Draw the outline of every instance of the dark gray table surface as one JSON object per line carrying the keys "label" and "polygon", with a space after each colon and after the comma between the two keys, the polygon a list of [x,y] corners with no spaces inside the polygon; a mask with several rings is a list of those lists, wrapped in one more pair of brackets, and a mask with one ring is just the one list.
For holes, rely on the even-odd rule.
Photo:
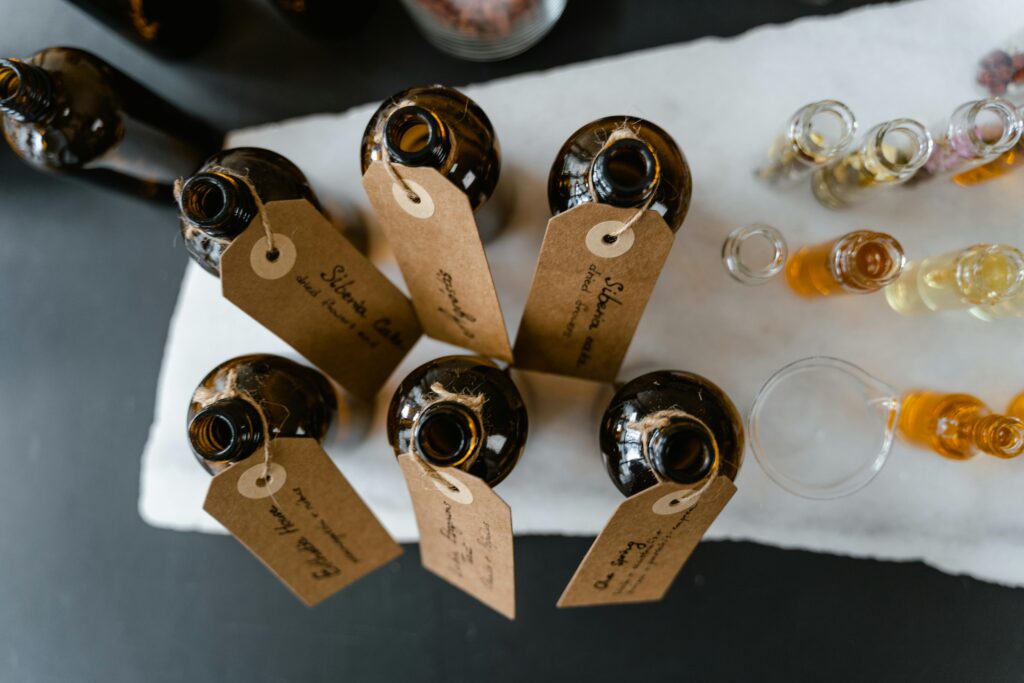
{"label": "dark gray table surface", "polygon": [[[1024,592],[942,574],[922,565],[855,560],[741,543],[709,542],[700,546],[663,603],[643,606],[557,611],[553,604],[591,539],[528,536],[517,540],[519,619],[510,623],[420,569],[415,545],[393,564],[311,611],[301,605],[237,543],[229,538],[155,530],[137,516],[139,457],[149,428],[164,340],[185,263],[171,206],[154,206],[27,170],[0,149],[0,432],[4,468],[0,480],[0,682],[70,681],[139,682],[177,681],[602,680],[1020,680],[1022,647],[1017,617],[1024,614]],[[409,84],[436,81],[461,84],[707,35],[734,35],[757,24],[846,9],[860,3],[787,0],[632,0],[573,0],[561,25],[531,53],[501,64],[460,63],[429,48],[394,1],[384,2],[362,34],[338,46],[313,42],[289,28],[258,0],[228,0],[228,34],[196,61],[174,66],[145,55],[59,0],[0,0],[0,54],[22,55],[51,44],[70,44],[92,49],[160,91],[227,128],[379,100]]]}

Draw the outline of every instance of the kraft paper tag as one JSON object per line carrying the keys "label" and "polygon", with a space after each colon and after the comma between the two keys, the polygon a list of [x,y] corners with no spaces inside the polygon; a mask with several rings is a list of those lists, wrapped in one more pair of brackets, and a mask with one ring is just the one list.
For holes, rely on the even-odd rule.
{"label": "kraft paper tag", "polygon": [[715,479],[693,504],[694,491],[684,486],[663,483],[630,497],[621,503],[593,544],[558,601],[558,607],[571,607],[656,601],[662,598],[710,525],[735,493],[737,487],[725,476]]}
{"label": "kraft paper tag", "polygon": [[522,368],[601,381],[614,381],[673,242],[674,234],[658,213],[648,210],[631,228],[611,242],[604,239],[631,219],[637,210],[587,202],[552,218],[549,222],[514,348],[515,365]]}
{"label": "kraft paper tag", "polygon": [[424,567],[511,620],[515,618],[515,595],[512,521],[510,507],[480,479],[454,468],[425,469],[414,454],[399,455],[399,462],[411,496],[420,535],[421,560]]}
{"label": "kraft paper tag", "polygon": [[262,451],[230,467],[213,478],[203,507],[258,558],[308,606],[314,605],[399,556],[402,551],[316,441],[310,438],[281,438],[271,441],[270,480],[263,480],[267,470]]}
{"label": "kraft paper tag", "polygon": [[500,304],[484,249],[469,201],[464,193],[433,168],[393,165],[398,174],[421,199],[417,204],[413,202],[403,188],[390,178],[382,162],[371,163],[363,179],[363,184],[388,240],[393,249],[424,331],[429,336],[476,352],[486,356],[512,362],[512,353]]}
{"label": "kraft paper tag", "polygon": [[267,238],[259,216],[233,241],[221,258],[221,277],[224,296],[285,341],[350,392],[364,398],[372,398],[422,334],[421,328],[409,300],[364,256],[342,236],[313,206],[303,199],[266,203],[265,211],[274,235],[277,259],[268,259]]}

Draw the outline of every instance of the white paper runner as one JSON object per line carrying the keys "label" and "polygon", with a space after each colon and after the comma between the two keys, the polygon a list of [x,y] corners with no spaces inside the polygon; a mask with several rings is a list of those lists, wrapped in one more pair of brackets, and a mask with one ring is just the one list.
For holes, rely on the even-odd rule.
{"label": "white paper runner", "polygon": [[[721,385],[745,412],[765,378],[784,364],[807,355],[826,354],[850,360],[899,388],[923,387],[974,392],[999,409],[1024,385],[1024,320],[987,325],[961,315],[909,319],[891,312],[880,295],[807,302],[789,294],[781,280],[750,289],[730,280],[720,261],[721,242],[734,227],[757,220],[783,229],[792,247],[862,228],[891,231],[914,259],[983,241],[1024,244],[1024,173],[969,190],[942,183],[892,193],[858,209],[835,213],[818,206],[805,186],[784,194],[754,183],[750,170],[794,109],[816,99],[837,98],[851,106],[865,130],[876,122],[904,115],[939,122],[960,103],[983,94],[973,83],[976,60],[1024,21],[1024,3],[1008,0],[934,0],[858,10],[835,18],[802,20],[786,26],[764,27],[732,40],[709,39],[464,88],[491,116],[505,152],[504,182],[515,183],[518,194],[514,224],[487,250],[512,336],[518,323],[548,216],[545,185],[548,168],[563,140],[579,126],[599,116],[619,113],[646,117],[667,129],[683,147],[694,171],[694,202],[625,363],[624,378],[658,367],[698,371]],[[748,452],[734,500],[711,529],[710,536],[885,559],[921,559],[944,570],[1024,586],[1024,462],[981,457],[963,464],[897,444],[886,468],[866,489],[841,501],[817,502],[796,498],[770,483]],[[290,353],[282,343],[220,298],[217,280],[190,265],[170,328],[151,435],[143,455],[140,513],[153,526],[213,532],[220,529],[200,508],[208,477],[193,461],[185,440],[185,413],[192,388],[209,369],[228,357],[249,352]],[[533,375],[530,385],[530,437],[526,455],[499,492],[512,505],[517,533],[594,535],[620,500],[603,470],[596,444],[596,405],[603,390],[587,383]],[[326,115],[236,132],[230,143],[270,147],[303,167],[327,206],[367,205],[359,182],[358,145],[373,104],[340,115]],[[412,511],[379,414],[372,433],[357,451],[331,454],[388,528],[402,541],[416,537]],[[399,378],[416,365],[454,349],[424,339],[394,376],[379,399],[382,410]],[[374,254],[395,281],[402,281],[377,230]]]}

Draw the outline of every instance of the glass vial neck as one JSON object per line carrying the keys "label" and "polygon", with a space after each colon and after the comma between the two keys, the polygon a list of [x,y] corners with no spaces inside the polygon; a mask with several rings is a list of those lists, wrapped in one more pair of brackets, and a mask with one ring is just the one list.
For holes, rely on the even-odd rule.
{"label": "glass vial neck", "polygon": [[887,234],[869,231],[855,231],[844,236],[837,241],[832,250],[829,264],[833,277],[848,290],[859,292],[867,292],[876,291],[896,281],[901,273],[906,261],[902,246],[896,239]]}
{"label": "glass vial neck", "polygon": [[206,460],[213,462],[236,462],[251,456],[262,443],[264,438],[260,416],[253,405],[236,397],[216,401],[203,408],[190,422],[188,432],[191,445],[196,454]]}
{"label": "glass vial neck", "polygon": [[599,201],[621,207],[631,207],[642,203],[655,192],[660,176],[660,166],[656,155],[649,145],[637,138],[625,137],[612,142],[602,149],[595,157],[590,171],[593,187]]}
{"label": "glass vial neck", "polygon": [[54,91],[53,82],[49,74],[43,69],[16,59],[1,59],[0,64],[0,112],[18,121],[28,123],[45,120],[52,115],[54,107]]}
{"label": "glass vial neck", "polygon": [[964,300],[973,304],[990,305],[1012,298],[1024,289],[1024,253],[1014,247],[1006,245],[982,244],[972,246],[965,250],[956,258],[955,271],[957,286]]}
{"label": "glass vial neck", "polygon": [[255,202],[248,188],[238,180],[230,175],[217,172],[202,172],[191,177],[183,184],[179,200],[179,209],[184,219],[214,237],[228,238],[236,236],[246,229],[257,214]]}
{"label": "glass vial neck", "polygon": [[443,401],[432,404],[424,409],[414,428],[412,439],[414,450],[419,456],[432,465],[443,467],[457,467],[470,462],[480,449],[482,441],[482,429],[476,413],[466,406],[454,401]]}
{"label": "glass vial neck", "polygon": [[1007,416],[990,414],[979,418],[974,425],[974,442],[978,449],[985,453],[1002,458],[1012,458],[1024,453],[1024,422],[1016,418]]}
{"label": "glass vial neck", "polygon": [[962,157],[977,159],[994,158],[1012,149],[1019,141],[1024,124],[1017,110],[1012,103],[997,97],[992,97],[965,103],[956,109],[950,119],[947,133],[950,143]]}
{"label": "glass vial neck", "polygon": [[932,136],[924,125],[914,119],[896,119],[876,126],[868,131],[861,153],[865,170],[869,172],[876,182],[900,183],[909,180],[928,160],[932,153],[934,145]]}
{"label": "glass vial neck", "polygon": [[448,131],[439,117],[432,112],[418,105],[408,105],[400,107],[389,114],[384,125],[383,141],[387,152],[394,161],[409,166],[427,166],[442,167],[448,155],[450,146]]}
{"label": "glass vial neck", "polygon": [[704,423],[690,416],[682,415],[671,418],[667,424],[654,428],[647,439],[647,453],[649,462],[661,479],[683,484],[694,484],[706,479],[715,470],[719,456],[717,443],[713,433]]}
{"label": "glass vial neck", "polygon": [[788,130],[788,136],[801,161],[811,166],[820,166],[836,159],[850,146],[857,127],[856,119],[851,110],[843,103],[835,100],[823,100],[806,105],[795,113]]}

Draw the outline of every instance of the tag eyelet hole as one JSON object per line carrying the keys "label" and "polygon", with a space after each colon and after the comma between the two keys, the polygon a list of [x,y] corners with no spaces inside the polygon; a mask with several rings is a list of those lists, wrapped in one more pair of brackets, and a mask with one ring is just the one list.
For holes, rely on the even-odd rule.
{"label": "tag eyelet hole", "polygon": [[280,252],[276,247],[271,249],[266,252],[266,257],[267,261],[272,263],[277,261],[280,256]]}
{"label": "tag eyelet hole", "polygon": [[615,235],[609,235],[605,235],[602,239],[604,243],[609,244],[615,244],[619,238]]}
{"label": "tag eyelet hole", "polygon": [[678,499],[672,499],[669,503],[670,506],[674,506],[679,505],[681,501]]}
{"label": "tag eyelet hole", "polygon": [[414,194],[409,194],[409,199],[412,203],[416,204],[420,204],[422,200],[421,199],[418,195]]}
{"label": "tag eyelet hole", "polygon": [[260,477],[255,480],[256,486],[262,488],[267,486],[272,482],[272,477],[269,473],[265,476]]}

